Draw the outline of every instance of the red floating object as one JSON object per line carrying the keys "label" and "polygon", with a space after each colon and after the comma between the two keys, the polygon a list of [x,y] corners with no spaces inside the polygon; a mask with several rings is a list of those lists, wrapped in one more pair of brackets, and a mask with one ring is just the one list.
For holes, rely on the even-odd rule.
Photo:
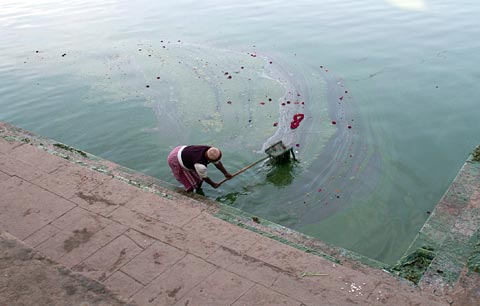
{"label": "red floating object", "polygon": [[350,129],[353,127],[350,125],[347,126],[349,130]]}
{"label": "red floating object", "polygon": [[156,79],[159,80],[160,78],[160,76],[157,76]]}
{"label": "red floating object", "polygon": [[279,126],[278,125],[278,122],[274,122],[273,125],[275,127]]}
{"label": "red floating object", "polygon": [[227,78],[228,79],[232,79],[232,76],[229,75]]}
{"label": "red floating object", "polygon": [[339,100],[343,100],[343,98],[345,97],[341,96],[340,95]]}
{"label": "red floating object", "polygon": [[300,123],[304,118],[304,114],[298,113],[293,116],[293,119],[290,125],[291,129],[295,129],[299,127]]}
{"label": "red floating object", "polygon": [[298,121],[300,123],[304,118],[304,114],[300,113],[296,114],[293,117],[294,121]]}
{"label": "red floating object", "polygon": [[265,105],[265,102],[261,101],[260,104],[261,105]]}
{"label": "red floating object", "polygon": [[334,121],[330,122],[334,125],[336,124],[336,121]]}

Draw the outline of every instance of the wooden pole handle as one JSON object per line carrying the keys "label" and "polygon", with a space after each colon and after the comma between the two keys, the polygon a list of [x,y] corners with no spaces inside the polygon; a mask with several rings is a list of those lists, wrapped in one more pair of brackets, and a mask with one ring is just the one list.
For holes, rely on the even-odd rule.
{"label": "wooden pole handle", "polygon": [[[259,163],[265,160],[271,156],[267,156],[253,163],[242,168],[236,172],[232,175],[232,178],[249,169]],[[226,177],[225,179],[224,179],[218,183],[218,187],[219,186],[228,180]]]}

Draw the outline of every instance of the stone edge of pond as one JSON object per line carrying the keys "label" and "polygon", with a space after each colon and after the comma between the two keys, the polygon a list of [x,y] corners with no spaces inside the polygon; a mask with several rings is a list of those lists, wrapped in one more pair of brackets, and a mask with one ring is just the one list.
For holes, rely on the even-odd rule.
{"label": "stone edge of pond", "polygon": [[354,267],[362,265],[389,271],[388,265],[349,250],[333,246],[314,238],[232,207],[197,194],[185,192],[180,188],[166,182],[91,154],[82,150],[54,140],[40,136],[28,131],[5,122],[0,122],[0,138],[34,146],[46,152],[71,162],[128,183],[136,187],[170,199],[180,199],[193,205],[201,205],[205,211],[218,218],[241,227],[291,246],[308,253],[323,257],[333,262]]}
{"label": "stone edge of pond", "polygon": [[480,144],[474,150],[463,165],[443,196],[397,265],[392,268],[392,272],[402,277],[409,279],[423,288],[431,288],[440,292],[446,292],[462,279],[462,283],[476,277],[472,274],[478,274],[480,267],[480,162],[479,158]]}

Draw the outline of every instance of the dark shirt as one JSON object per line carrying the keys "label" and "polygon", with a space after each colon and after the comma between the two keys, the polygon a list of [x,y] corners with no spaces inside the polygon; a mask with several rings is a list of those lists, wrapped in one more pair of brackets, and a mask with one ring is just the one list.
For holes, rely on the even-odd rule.
{"label": "dark shirt", "polygon": [[202,164],[206,166],[210,163],[208,159],[205,156],[206,151],[211,148],[211,146],[197,145],[192,145],[190,146],[186,146],[181,153],[181,158],[183,163],[185,167],[189,169],[194,170],[194,164],[198,163]]}

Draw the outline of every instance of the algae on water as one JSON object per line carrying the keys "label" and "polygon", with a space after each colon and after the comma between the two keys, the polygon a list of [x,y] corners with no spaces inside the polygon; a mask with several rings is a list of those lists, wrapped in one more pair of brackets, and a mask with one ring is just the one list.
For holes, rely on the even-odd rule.
{"label": "algae on water", "polygon": [[392,269],[395,272],[402,277],[413,282],[413,283],[418,284],[423,274],[430,264],[435,257],[434,248],[428,246],[424,246],[419,248],[412,253],[402,258]]}

